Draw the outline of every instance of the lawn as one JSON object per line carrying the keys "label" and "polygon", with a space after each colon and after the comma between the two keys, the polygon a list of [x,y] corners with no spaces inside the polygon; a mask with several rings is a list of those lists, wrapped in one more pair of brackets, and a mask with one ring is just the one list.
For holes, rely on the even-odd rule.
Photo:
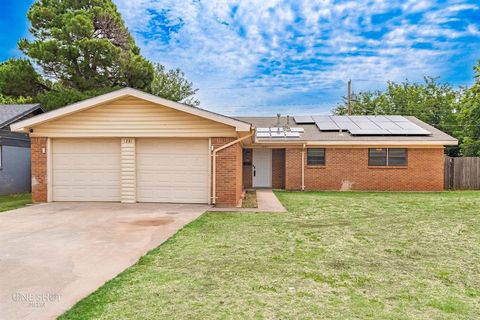
{"label": "lawn", "polygon": [[183,229],[168,241],[145,256],[136,264],[80,302],[64,315],[60,319],[205,319],[248,318],[290,319],[295,318],[360,319],[475,319],[480,313],[480,192],[410,193],[325,193],[276,192],[289,213],[207,213]]}
{"label": "lawn", "polygon": [[14,209],[25,206],[27,204],[31,203],[31,194],[27,193],[22,193],[24,194],[4,195],[0,195],[0,212],[6,211]]}

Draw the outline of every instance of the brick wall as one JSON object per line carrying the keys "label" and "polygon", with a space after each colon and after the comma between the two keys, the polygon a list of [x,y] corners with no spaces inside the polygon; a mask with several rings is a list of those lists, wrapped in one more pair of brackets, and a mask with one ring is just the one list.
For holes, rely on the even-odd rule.
{"label": "brick wall", "polygon": [[[242,150],[241,145],[237,143],[217,153],[216,166],[216,204],[220,206],[233,206],[237,205],[241,197],[243,191],[242,172]],[[236,138],[212,138],[211,141],[212,145],[215,149],[232,141]]]}
{"label": "brick wall", "polygon": [[[402,168],[368,167],[368,148],[326,148],[326,165],[322,167],[316,167],[306,166],[306,151],[305,155],[305,190],[339,190],[418,191],[442,191],[444,184],[444,163],[443,148],[416,148],[408,149],[408,167]],[[286,149],[286,189],[295,190],[301,189],[301,155],[302,149]]]}
{"label": "brick wall", "polygon": [[47,202],[47,138],[36,138],[34,137],[29,140],[31,140],[31,163],[32,185],[32,200],[35,202]]}
{"label": "brick wall", "polygon": [[281,189],[285,188],[285,149],[273,149],[272,152],[272,188],[277,189]]}

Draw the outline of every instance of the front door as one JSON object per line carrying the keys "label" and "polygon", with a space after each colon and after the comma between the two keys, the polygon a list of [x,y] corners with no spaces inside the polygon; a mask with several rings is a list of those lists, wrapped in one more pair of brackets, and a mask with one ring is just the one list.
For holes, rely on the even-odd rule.
{"label": "front door", "polygon": [[272,149],[253,149],[253,187],[266,188],[272,188]]}

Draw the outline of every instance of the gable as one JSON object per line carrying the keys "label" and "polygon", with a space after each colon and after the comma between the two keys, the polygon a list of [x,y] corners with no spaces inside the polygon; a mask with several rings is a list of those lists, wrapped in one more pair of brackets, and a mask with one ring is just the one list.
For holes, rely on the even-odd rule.
{"label": "gable", "polygon": [[132,96],[124,96],[124,97],[86,109],[31,127],[33,131],[29,136],[34,137],[211,137],[215,136],[230,137],[236,137],[237,135],[234,127],[215,121]]}

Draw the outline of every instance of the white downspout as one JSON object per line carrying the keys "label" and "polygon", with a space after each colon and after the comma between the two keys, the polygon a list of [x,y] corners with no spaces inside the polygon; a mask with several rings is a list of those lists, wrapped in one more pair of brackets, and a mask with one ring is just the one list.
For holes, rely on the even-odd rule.
{"label": "white downspout", "polygon": [[233,145],[249,138],[253,136],[255,132],[253,132],[248,135],[244,137],[239,138],[216,149],[212,152],[213,169],[212,176],[213,174],[212,181],[212,204],[214,204],[215,206],[216,200],[216,156],[218,152],[229,147]]}
{"label": "white downspout", "polygon": [[306,144],[303,144],[302,152],[301,169],[301,190],[304,191],[305,189],[305,152]]}

